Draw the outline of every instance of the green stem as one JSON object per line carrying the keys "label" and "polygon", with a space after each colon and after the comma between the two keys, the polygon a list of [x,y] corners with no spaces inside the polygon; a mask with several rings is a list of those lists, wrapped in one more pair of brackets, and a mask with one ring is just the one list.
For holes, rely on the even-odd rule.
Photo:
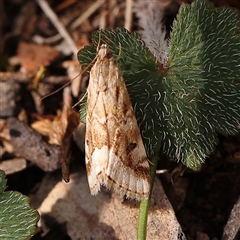
{"label": "green stem", "polygon": [[140,204],[138,221],[137,238],[137,240],[144,240],[146,239],[147,229],[147,224],[148,212],[151,200],[151,196],[154,183],[154,181],[156,173],[157,165],[159,157],[155,155],[149,160],[151,161],[151,165],[150,169],[151,173],[151,182],[149,198],[147,199],[142,200]]}

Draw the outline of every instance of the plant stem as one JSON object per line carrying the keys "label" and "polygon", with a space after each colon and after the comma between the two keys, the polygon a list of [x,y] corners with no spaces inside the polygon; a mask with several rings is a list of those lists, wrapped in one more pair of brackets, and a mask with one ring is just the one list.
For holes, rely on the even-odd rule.
{"label": "plant stem", "polygon": [[156,155],[154,155],[154,156],[150,158],[151,164],[150,170],[151,178],[151,183],[149,197],[150,198],[142,200],[140,204],[138,221],[137,236],[137,240],[144,240],[146,239],[147,229],[147,224],[148,212],[151,200],[151,196],[154,183],[154,181],[156,173],[157,165],[159,157]]}

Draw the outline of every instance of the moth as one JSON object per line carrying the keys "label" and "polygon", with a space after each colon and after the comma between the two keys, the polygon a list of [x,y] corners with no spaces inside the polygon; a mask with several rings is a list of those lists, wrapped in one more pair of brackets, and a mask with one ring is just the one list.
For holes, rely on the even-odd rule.
{"label": "moth", "polygon": [[122,195],[139,200],[143,199],[148,197],[150,189],[150,170],[148,160],[131,102],[124,80],[116,64],[112,58],[112,53],[106,44],[102,44],[97,54],[95,63],[91,69],[89,83],[87,91],[88,96],[87,101],[86,129],[85,148],[87,173],[91,194],[96,196],[102,185],[108,189],[112,189]]}

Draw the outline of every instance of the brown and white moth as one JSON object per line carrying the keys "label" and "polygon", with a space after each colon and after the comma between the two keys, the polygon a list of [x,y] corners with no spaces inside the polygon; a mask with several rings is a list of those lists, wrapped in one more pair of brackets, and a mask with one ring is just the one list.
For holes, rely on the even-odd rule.
{"label": "brown and white moth", "polygon": [[124,80],[116,64],[112,59],[112,53],[106,44],[102,44],[97,55],[96,60],[90,72],[90,77],[88,91],[86,125],[86,138],[85,142],[86,164],[88,178],[91,194],[96,195],[100,189],[102,184],[108,189],[112,189],[122,195],[139,200],[148,197],[150,189],[150,172],[148,160],[131,102]]}

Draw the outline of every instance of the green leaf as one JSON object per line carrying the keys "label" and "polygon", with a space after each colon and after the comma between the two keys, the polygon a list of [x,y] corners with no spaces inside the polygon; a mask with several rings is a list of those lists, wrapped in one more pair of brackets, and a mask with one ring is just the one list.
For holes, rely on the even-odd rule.
{"label": "green leaf", "polygon": [[187,5],[183,5],[180,9],[177,19],[174,23],[169,53],[169,70],[166,76],[165,82],[167,91],[166,95],[165,104],[170,116],[167,122],[167,132],[163,149],[171,158],[181,160],[186,165],[191,168],[198,168],[207,156],[213,151],[217,141],[217,132],[225,135],[238,133],[237,127],[240,122],[240,39],[239,32],[240,28],[238,16],[238,12],[229,8],[222,8],[216,9],[207,1],[197,0],[191,6]]}
{"label": "green leaf", "polygon": [[[37,211],[32,209],[29,204],[29,199],[25,196],[18,192],[12,191],[5,192],[0,192],[0,240],[16,239],[20,240],[25,239],[29,239],[36,231],[36,225],[39,218]],[[6,185],[6,181],[4,172],[0,170],[0,189],[4,189]],[[4,188],[2,187],[4,184]]]}
{"label": "green leaf", "polygon": [[78,53],[79,61],[86,67],[96,57],[96,48],[98,44],[106,43],[111,50],[126,83],[139,126],[142,134],[144,144],[149,158],[157,153],[160,149],[172,159],[183,163],[193,169],[199,168],[204,161],[213,151],[217,143],[217,133],[228,135],[238,133],[237,127],[240,123],[240,26],[237,11],[229,8],[216,9],[206,0],[197,0],[191,5],[183,5],[174,23],[170,41],[168,68],[164,72],[136,33],[130,33],[125,29],[107,30],[94,33],[93,38],[94,47],[86,47]]}

